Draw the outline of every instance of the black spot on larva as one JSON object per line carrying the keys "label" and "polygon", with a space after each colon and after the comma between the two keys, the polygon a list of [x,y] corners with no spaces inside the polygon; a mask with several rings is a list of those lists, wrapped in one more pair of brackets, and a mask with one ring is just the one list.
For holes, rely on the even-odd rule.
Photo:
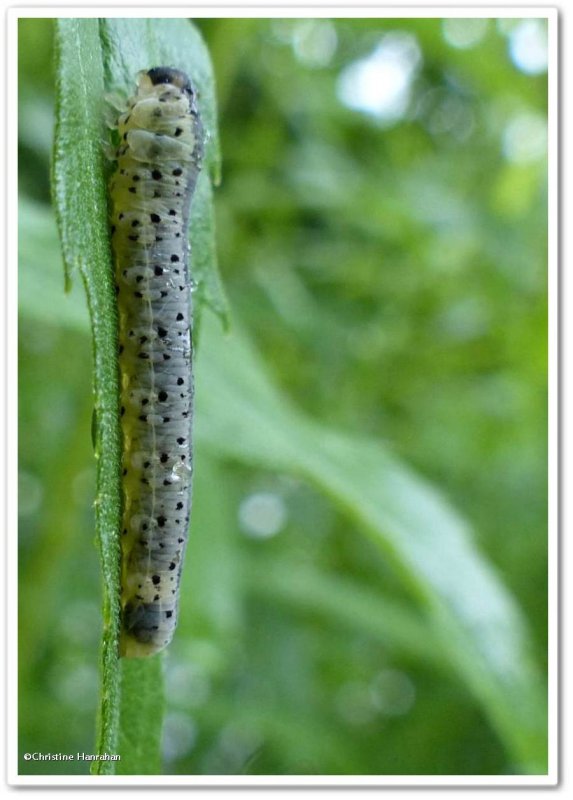
{"label": "black spot on larva", "polygon": [[184,317],[183,313],[179,312],[176,317],[177,322],[178,321],[182,321],[184,318]]}
{"label": "black spot on larva", "polygon": [[[144,531],[148,530],[148,526],[149,527],[147,523],[143,523],[142,526],[142,530]],[[141,585],[138,587],[141,588]]]}
{"label": "black spot on larva", "polygon": [[154,585],[158,585],[159,584],[161,579],[159,575],[153,575],[152,577],[152,581]]}
{"label": "black spot on larva", "polygon": [[145,469],[149,468],[150,465],[150,461],[145,461],[143,465]]}
{"label": "black spot on larva", "polygon": [[180,377],[177,380],[177,385],[181,386],[182,385],[184,384],[184,379]]}
{"label": "black spot on larva", "polygon": [[170,261],[173,263],[179,262],[179,256],[175,254],[172,254],[170,258]]}
{"label": "black spot on larva", "polygon": [[139,418],[139,420],[143,422],[147,422],[147,415],[140,415]]}
{"label": "black spot on larva", "polygon": [[168,454],[166,453],[162,453],[160,457],[160,462],[162,463],[166,463],[168,460]]}
{"label": "black spot on larva", "polygon": [[169,570],[171,571],[175,569],[176,567],[176,566],[175,562],[171,562],[169,566]]}
{"label": "black spot on larva", "polygon": [[150,216],[151,222],[155,223],[159,223],[161,221],[161,217],[157,214],[155,213],[151,213]]}
{"label": "black spot on larva", "polygon": [[168,292],[166,290],[162,290],[160,293],[160,296],[163,298],[168,296]]}
{"label": "black spot on larva", "polygon": [[115,287],[115,291],[116,295],[119,295],[120,292],[120,288],[117,284]]}
{"label": "black spot on larva", "polygon": [[156,236],[158,237],[155,237],[155,241],[158,242],[162,242],[164,238]]}
{"label": "black spot on larva", "polygon": [[149,402],[150,401],[146,398],[142,399],[141,405],[144,406],[148,404]]}
{"label": "black spot on larva", "polygon": [[166,618],[171,618],[173,614],[173,611],[171,610],[167,610],[165,613]]}
{"label": "black spot on larva", "polygon": [[119,346],[118,352],[120,355],[122,354],[124,350],[124,347],[121,343]]}
{"label": "black spot on larva", "polygon": [[175,235],[175,238],[180,238],[181,235],[178,231]]}
{"label": "black spot on larva", "polygon": [[136,190],[137,191],[135,187],[129,187],[128,191],[133,194],[136,194]]}
{"label": "black spot on larva", "polygon": [[161,197],[161,193],[157,190],[154,190],[153,197],[155,198],[159,198]]}
{"label": "black spot on larva", "polygon": [[122,417],[125,413],[125,407],[123,406],[122,407],[121,405],[120,414]]}
{"label": "black spot on larva", "polygon": [[123,476],[127,475],[128,471],[126,468],[124,468],[122,474]]}
{"label": "black spot on larva", "polygon": [[141,344],[143,344],[148,341],[148,337],[146,336],[141,336],[139,340]]}
{"label": "black spot on larva", "polygon": [[133,181],[136,182],[140,181],[141,178],[140,177],[138,174],[134,174],[133,177]]}
{"label": "black spot on larva", "polygon": [[184,506],[183,502],[179,501],[176,506],[177,511],[178,510],[182,510]]}
{"label": "black spot on larva", "polygon": [[164,527],[166,522],[167,521],[165,516],[159,515],[161,516],[157,517],[157,523],[159,527]]}
{"label": "black spot on larva", "polygon": [[155,180],[161,180],[163,176],[162,177],[162,173],[159,170],[155,169],[154,169],[151,174],[152,178]]}
{"label": "black spot on larva", "polygon": [[144,276],[142,275],[137,275],[136,278],[136,282],[139,283],[144,280]]}
{"label": "black spot on larva", "polygon": [[165,402],[168,398],[168,394],[165,390],[161,390],[158,394],[158,400],[161,402]]}
{"label": "black spot on larva", "polygon": [[133,293],[136,298],[140,299],[144,296],[143,295],[142,293],[138,291],[134,291],[134,293]]}
{"label": "black spot on larva", "polygon": [[158,327],[157,332],[159,337],[161,338],[165,338],[167,336],[167,332],[168,333],[166,329],[162,327]]}
{"label": "black spot on larva", "polygon": [[155,601],[153,602],[157,602],[160,598],[160,595],[158,594],[156,594],[153,599]]}
{"label": "black spot on larva", "polygon": [[123,134],[123,140],[126,141],[127,139],[127,132]]}
{"label": "black spot on larva", "polygon": [[172,357],[168,354],[163,354],[163,360],[166,361],[170,360],[171,358]]}
{"label": "black spot on larva", "polygon": [[165,423],[169,423],[171,418],[167,416],[164,416],[163,418],[163,422]]}
{"label": "black spot on larva", "polygon": [[132,224],[132,227],[138,227],[140,224],[139,220],[135,219],[134,219],[131,224]]}
{"label": "black spot on larva", "polygon": [[182,543],[184,542],[184,539],[180,537],[177,540],[177,542],[181,544]]}
{"label": "black spot on larva", "polygon": [[172,485],[172,482],[166,479],[163,482],[163,484],[164,486],[168,486]]}
{"label": "black spot on larva", "polygon": [[175,268],[174,271],[175,274],[180,274],[180,270]]}
{"label": "black spot on larva", "polygon": [[174,133],[175,136],[178,137],[183,133],[183,129],[179,127],[177,127]]}
{"label": "black spot on larva", "polygon": [[172,173],[174,176],[178,176],[182,175],[183,170],[181,168],[177,168],[173,170]]}
{"label": "black spot on larva", "polygon": [[142,352],[138,354],[139,359],[148,360],[150,356],[149,355],[149,354],[145,352]]}
{"label": "black spot on larva", "polygon": [[114,234],[116,230],[116,226],[114,225],[112,225],[111,228],[111,232],[112,236]]}
{"label": "black spot on larva", "polygon": [[170,216],[176,216],[177,212],[174,209],[170,209],[168,213],[169,213]]}
{"label": "black spot on larva", "polygon": [[131,234],[133,235],[129,235],[128,238],[129,240],[134,242],[138,241],[139,237],[137,234]]}
{"label": "black spot on larva", "polygon": [[159,266],[155,266],[154,269],[154,274],[157,276],[161,276],[163,273],[163,268]]}

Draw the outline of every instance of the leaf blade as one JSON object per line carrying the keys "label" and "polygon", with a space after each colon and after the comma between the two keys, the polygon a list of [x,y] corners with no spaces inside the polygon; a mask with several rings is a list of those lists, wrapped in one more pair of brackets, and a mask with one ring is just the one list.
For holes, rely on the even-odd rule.
{"label": "leaf blade", "polygon": [[[111,271],[106,189],[103,177],[102,129],[103,73],[98,26],[95,20],[59,19],[56,30],[57,78],[56,108],[57,114],[52,176],[52,188],[68,286],[74,271],[79,271],[85,285],[93,335],[94,383],[95,406],[98,419],[96,448],[97,468],[96,533],[101,556],[103,592],[102,686],[96,748],[98,753],[115,753],[117,745],[120,689],[118,671],[119,601],[119,570],[120,552],[118,534],[120,524],[121,500],[118,465],[121,458],[121,438],[118,409],[119,386],[117,367],[117,316],[113,278]],[[113,772],[113,762],[95,761],[92,769],[97,775]]]}

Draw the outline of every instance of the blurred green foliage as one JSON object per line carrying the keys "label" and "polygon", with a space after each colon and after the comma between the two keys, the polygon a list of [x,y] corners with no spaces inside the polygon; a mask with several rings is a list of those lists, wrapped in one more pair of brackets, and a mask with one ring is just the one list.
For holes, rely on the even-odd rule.
{"label": "blurred green foliage", "polygon": [[[294,405],[315,419],[357,438],[382,441],[434,483],[472,524],[481,549],[518,601],[531,628],[536,660],[544,668],[547,648],[546,277],[546,162],[539,131],[546,114],[547,74],[527,68],[516,49],[523,20],[491,21],[468,46],[441,20],[217,20],[198,21],[209,46],[218,82],[224,178],[216,197],[219,260],[237,327],[249,330],[275,382]],[[269,470],[219,451],[203,435],[197,457],[194,514],[180,628],[167,662],[168,708],[164,740],[164,772],[183,774],[501,774],[519,770],[467,689],[444,668],[442,651],[419,622],[419,601],[372,542],[354,534],[352,521],[306,480],[279,469]],[[79,288],[55,301],[22,270],[20,354],[20,751],[93,752],[101,625],[99,565],[93,539],[95,467],[91,447],[91,344],[81,319],[85,302]],[[56,263],[47,205],[53,105],[52,23],[49,19],[20,21],[20,188],[35,241],[22,240],[21,260]],[[403,106],[374,114],[349,107],[348,86],[360,97],[356,65],[391,43],[402,63]],[[25,762],[22,772],[86,772],[81,762]]]}

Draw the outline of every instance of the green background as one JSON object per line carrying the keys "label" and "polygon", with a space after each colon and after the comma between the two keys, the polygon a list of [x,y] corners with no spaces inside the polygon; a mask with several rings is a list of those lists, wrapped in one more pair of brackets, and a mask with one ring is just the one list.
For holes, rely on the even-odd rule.
{"label": "green background", "polygon": [[[280,394],[310,418],[352,437],[380,442],[431,482],[471,525],[478,548],[519,604],[529,628],[535,660],[543,673],[547,658],[547,295],[546,156],[510,147],[516,119],[545,119],[548,76],[526,74],[510,58],[513,25],[490,21],[482,37],[468,49],[452,47],[441,20],[198,20],[212,55],[218,90],[224,177],[216,198],[219,263],[231,306],[231,326],[249,334]],[[333,500],[289,468],[271,470],[227,453],[207,434],[198,438],[194,513],[178,634],[166,661],[167,713],[164,737],[164,772],[179,774],[501,774],[522,771],[470,692],[444,666],[441,648],[421,629],[399,646],[383,627],[425,611],[408,582]],[[20,353],[20,752],[93,752],[101,627],[99,564],[94,539],[95,466],[90,435],[92,404],[90,334],[69,319],[85,317],[81,285],[66,297],[47,303],[42,287],[21,281]],[[20,219],[52,242],[48,207],[54,88],[51,20],[20,21]],[[348,66],[369,55],[391,33],[420,50],[409,101],[400,117],[389,123],[343,105],[337,90]],[[22,772],[87,772],[82,762],[22,762]],[[35,261],[61,271],[60,255],[36,237]],[[24,224],[21,252],[32,258]]]}

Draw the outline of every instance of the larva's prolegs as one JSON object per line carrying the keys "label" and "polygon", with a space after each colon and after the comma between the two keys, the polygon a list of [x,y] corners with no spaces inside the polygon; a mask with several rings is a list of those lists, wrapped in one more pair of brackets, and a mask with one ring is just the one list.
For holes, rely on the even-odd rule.
{"label": "larva's prolegs", "polygon": [[124,444],[123,457],[122,594],[122,623],[121,654],[128,657],[152,655],[170,643],[177,623],[179,584],[189,525],[192,466],[191,430],[193,390],[191,360],[191,301],[187,233],[190,203],[201,165],[203,134],[192,88],[186,74],[171,68],[157,67],[139,75],[137,92],[118,121],[120,143],[117,153],[117,168],[109,186],[113,205],[112,232],[119,317],[119,362],[121,377],[121,420]]}

